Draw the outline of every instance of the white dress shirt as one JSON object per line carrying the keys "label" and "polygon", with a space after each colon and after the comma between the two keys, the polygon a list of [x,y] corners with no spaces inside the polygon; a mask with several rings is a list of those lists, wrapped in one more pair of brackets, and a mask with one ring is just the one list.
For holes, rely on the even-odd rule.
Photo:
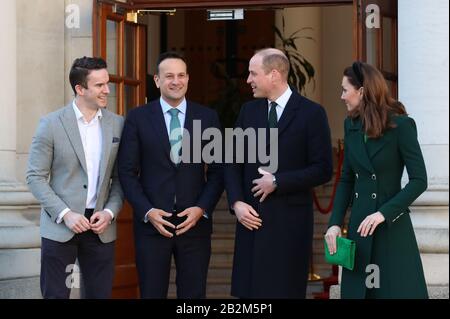
{"label": "white dress shirt", "polygon": [[[288,87],[284,93],[283,93],[277,100],[273,101],[277,103],[276,109],[277,115],[277,121],[279,121],[284,110],[292,94],[292,91],[289,86]],[[270,105],[271,101],[269,99],[268,102],[268,116],[270,112]]]}
{"label": "white dress shirt", "polygon": [[[168,138],[170,135],[170,122],[172,117],[169,111],[175,107],[170,106],[161,96],[160,101],[160,102],[165,122],[168,135]],[[187,104],[186,99],[182,99],[184,100],[176,107],[175,108],[179,110],[178,114],[178,118],[180,123],[181,128],[184,128],[184,124],[186,115]]]}
{"label": "white dress shirt", "polygon": [[[99,180],[99,174],[102,146],[102,135],[100,119],[101,119],[102,115],[101,109],[98,109],[97,113],[89,123],[84,119],[83,115],[77,106],[74,99],[72,106],[76,116],[79,131],[85,156],[88,179],[86,205],[86,209],[95,209],[97,198],[97,192]],[[60,223],[65,215],[70,209],[66,208],[58,216],[57,222]],[[108,209],[104,209],[110,213],[112,218],[114,218],[114,214]]]}

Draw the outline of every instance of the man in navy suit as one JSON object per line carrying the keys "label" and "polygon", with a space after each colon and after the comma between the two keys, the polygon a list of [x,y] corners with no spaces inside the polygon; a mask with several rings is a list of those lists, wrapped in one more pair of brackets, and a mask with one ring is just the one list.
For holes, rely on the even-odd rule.
{"label": "man in navy suit", "polygon": [[[126,198],[132,205],[134,212],[134,232],[136,252],[136,265],[138,270],[141,298],[167,298],[172,254],[175,260],[177,275],[177,298],[206,298],[206,281],[211,249],[212,215],[215,206],[223,191],[223,168],[220,162],[206,163],[203,158],[197,161],[193,160],[210,140],[198,140],[193,128],[196,124],[201,123],[201,133],[208,128],[220,129],[218,114],[212,110],[185,99],[189,78],[186,64],[183,58],[175,53],[164,53],[159,57],[156,74],[154,80],[161,93],[161,98],[129,112],[125,124],[118,156],[119,177]],[[194,145],[201,145],[201,149],[195,150]]]}
{"label": "man in navy suit", "polygon": [[[225,166],[225,184],[230,206],[237,218],[234,260],[232,279],[232,296],[244,298],[305,298],[313,234],[313,211],[312,188],[329,181],[332,175],[332,164],[330,132],[325,111],[321,106],[303,97],[288,86],[289,62],[287,58],[281,51],[274,49],[264,49],[254,54],[249,64],[249,74],[247,82],[251,85],[255,100],[243,105],[236,123],[236,128],[249,129],[278,129],[278,152],[270,155],[271,160],[277,160],[277,169],[272,172],[261,169],[262,163],[257,159],[255,164],[248,161],[252,157],[247,148],[244,163],[235,162]],[[269,143],[262,146],[269,150]]]}

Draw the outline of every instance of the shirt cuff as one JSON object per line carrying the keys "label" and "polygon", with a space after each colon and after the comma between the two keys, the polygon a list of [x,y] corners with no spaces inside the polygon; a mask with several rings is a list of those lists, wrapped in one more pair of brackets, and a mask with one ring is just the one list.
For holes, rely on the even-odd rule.
{"label": "shirt cuff", "polygon": [[57,224],[60,224],[63,220],[64,216],[71,210],[68,208],[65,209],[61,212],[60,212],[56,221]]}
{"label": "shirt cuff", "polygon": [[148,215],[153,209],[152,207],[145,215],[143,221],[144,223],[148,223],[149,220]]}
{"label": "shirt cuff", "polygon": [[111,216],[112,220],[111,218],[111,221],[114,220],[114,213],[109,209],[105,208],[104,211],[108,212]]}

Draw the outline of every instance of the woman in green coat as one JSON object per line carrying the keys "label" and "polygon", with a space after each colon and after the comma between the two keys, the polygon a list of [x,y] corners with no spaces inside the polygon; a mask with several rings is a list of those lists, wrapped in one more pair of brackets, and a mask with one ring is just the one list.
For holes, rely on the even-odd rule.
{"label": "woman in green coat", "polygon": [[[345,121],[345,140],[343,169],[325,239],[331,254],[336,253],[336,237],[341,235],[341,229],[347,209],[351,207],[347,238],[356,241],[355,265],[353,271],[343,268],[341,284],[341,298],[428,298],[422,264],[408,208],[427,188],[427,176],[424,161],[417,138],[417,130],[414,120],[407,116],[404,105],[390,97],[388,87],[381,73],[373,67],[364,63],[356,62],[345,70],[342,84],[343,92],[341,97],[348,109],[349,115]],[[405,166],[409,179],[405,187],[401,187],[402,176]]]}

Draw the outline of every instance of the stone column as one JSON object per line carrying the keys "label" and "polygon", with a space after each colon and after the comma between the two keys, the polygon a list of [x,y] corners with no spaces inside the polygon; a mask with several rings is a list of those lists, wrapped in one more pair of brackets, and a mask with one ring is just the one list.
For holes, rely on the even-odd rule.
{"label": "stone column", "polygon": [[40,209],[39,204],[28,190],[24,180],[30,143],[40,117],[64,105],[64,67],[64,25],[65,9],[64,2],[57,0],[37,0],[32,2],[25,0],[7,0],[2,2],[3,10],[8,13],[0,22],[0,36],[2,47],[0,54],[1,70],[0,83],[7,93],[0,96],[0,298],[40,298],[39,278],[40,266],[40,240],[39,227]]}
{"label": "stone column", "polygon": [[39,250],[31,248],[39,246],[39,229],[32,209],[22,214],[23,210],[36,203],[23,183],[19,183],[16,176],[17,150],[17,72],[16,68],[17,62],[17,33],[16,0],[4,0],[2,4],[2,10],[7,13],[0,20],[0,29],[2,49],[0,53],[0,84],[4,93],[0,95],[0,298],[29,297],[38,297],[36,289],[30,289],[30,282],[32,287],[36,287],[36,276],[40,269],[34,265],[39,265]]}
{"label": "stone column", "polygon": [[449,98],[448,80],[449,68],[449,12],[449,3],[445,0],[438,0],[431,2],[426,2],[419,0],[399,0],[399,98],[405,105],[410,116],[414,118],[417,123],[419,138],[426,164],[428,176],[428,189],[414,204],[411,215],[420,249],[427,282],[431,290],[432,297],[448,297],[449,275],[448,271],[449,261],[449,114],[448,102]]}
{"label": "stone column", "polygon": [[0,165],[0,185],[15,181],[15,166],[16,144],[16,74],[16,6],[14,0],[6,0],[2,3],[4,12],[8,12],[0,20],[0,28],[2,47],[0,51],[0,68],[2,71],[0,75],[0,84],[2,87],[2,94],[0,94],[0,161],[3,165]]}

